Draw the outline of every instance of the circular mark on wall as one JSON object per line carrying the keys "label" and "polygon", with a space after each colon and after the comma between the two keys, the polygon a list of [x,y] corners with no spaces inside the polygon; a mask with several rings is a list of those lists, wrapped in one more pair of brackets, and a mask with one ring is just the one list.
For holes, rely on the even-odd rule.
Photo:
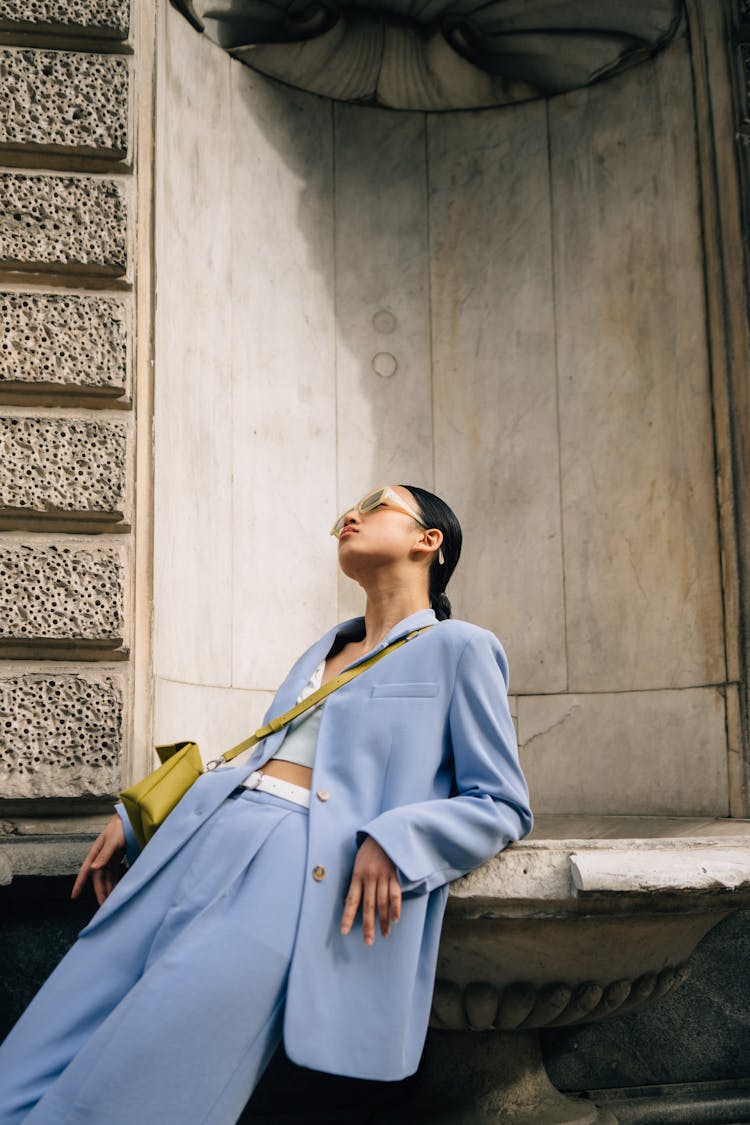
{"label": "circular mark on wall", "polygon": [[397,319],[393,313],[386,309],[381,309],[375,313],[372,319],[373,326],[377,332],[384,334],[390,334],[395,331],[398,323]]}
{"label": "circular mark on wall", "polygon": [[376,354],[373,358],[372,363],[372,367],[375,373],[385,378],[393,376],[397,370],[398,366],[397,359],[391,354],[386,352],[382,352]]}

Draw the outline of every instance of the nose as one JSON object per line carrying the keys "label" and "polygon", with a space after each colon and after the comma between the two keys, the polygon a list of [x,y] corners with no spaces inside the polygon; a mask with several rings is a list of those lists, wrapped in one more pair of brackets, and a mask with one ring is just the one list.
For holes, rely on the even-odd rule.
{"label": "nose", "polygon": [[345,513],[343,524],[344,527],[351,524],[355,524],[359,522],[359,512],[355,507]]}

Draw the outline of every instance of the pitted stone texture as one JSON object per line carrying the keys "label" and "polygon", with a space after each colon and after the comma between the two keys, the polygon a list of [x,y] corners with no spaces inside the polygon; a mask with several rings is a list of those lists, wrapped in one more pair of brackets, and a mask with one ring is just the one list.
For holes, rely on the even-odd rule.
{"label": "pitted stone texture", "polygon": [[0,95],[4,109],[0,119],[0,145],[17,148],[24,145],[123,156],[127,148],[128,84],[128,60],[118,56],[73,52],[2,49],[0,53]]}
{"label": "pitted stone texture", "polygon": [[121,679],[110,675],[86,677],[74,674],[46,675],[34,673],[0,678],[0,793],[6,798],[102,796],[117,792],[121,773],[119,765],[123,733],[123,691]]}
{"label": "pitted stone texture", "polygon": [[123,422],[65,418],[0,417],[0,458],[4,467],[0,479],[0,508],[39,513],[103,513],[117,515],[123,512],[125,497],[127,428]]}
{"label": "pitted stone texture", "polygon": [[123,391],[126,383],[127,328],[124,307],[115,299],[73,295],[46,295],[0,291],[0,386],[18,382],[30,385],[56,384],[70,389]]}
{"label": "pitted stone texture", "polygon": [[124,568],[121,554],[116,548],[40,547],[28,544],[0,547],[0,645],[49,641],[68,642],[72,648],[78,641],[103,643],[108,647],[115,647],[122,639],[124,622]]}
{"label": "pitted stone texture", "polygon": [[118,275],[125,271],[127,262],[126,241],[126,211],[123,189],[117,182],[109,180],[3,173],[0,177],[0,265],[18,269],[53,268],[98,274]]}
{"label": "pitted stone texture", "polygon": [[0,28],[12,30],[16,27],[23,30],[36,30],[54,27],[64,33],[84,29],[90,34],[97,34],[107,38],[122,39],[127,37],[129,29],[129,0],[0,0]]}

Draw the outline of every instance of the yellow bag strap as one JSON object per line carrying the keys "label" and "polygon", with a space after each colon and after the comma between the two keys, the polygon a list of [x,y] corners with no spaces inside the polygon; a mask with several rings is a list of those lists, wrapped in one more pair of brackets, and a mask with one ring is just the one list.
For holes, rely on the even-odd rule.
{"label": "yellow bag strap", "polygon": [[207,769],[215,768],[219,764],[228,763],[240,754],[254,746],[271,734],[277,732],[308,710],[313,708],[332,693],[372,667],[387,655],[403,645],[419,634],[432,626],[425,626],[410,633],[406,636],[394,642],[362,663],[344,671],[329,681],[285,713],[270,720],[266,725],[225,753],[218,759],[208,764]]}

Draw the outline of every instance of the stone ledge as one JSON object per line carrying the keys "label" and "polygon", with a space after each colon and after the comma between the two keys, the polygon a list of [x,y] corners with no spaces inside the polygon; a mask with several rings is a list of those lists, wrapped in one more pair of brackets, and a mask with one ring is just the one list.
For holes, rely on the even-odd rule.
{"label": "stone ledge", "polygon": [[127,269],[126,208],[124,190],[121,184],[112,180],[44,175],[1,173],[0,178],[0,268],[12,270],[61,272],[99,276],[121,276]]}
{"label": "stone ledge", "polygon": [[112,674],[46,674],[39,672],[0,677],[0,792],[5,800],[105,796],[118,791],[123,737],[123,679]]}
{"label": "stone ledge", "polygon": [[750,1121],[750,1080],[740,1079],[734,1081],[676,1084],[587,1091],[587,1097],[600,1107],[613,1113],[619,1125],[678,1125],[731,1125]]}
{"label": "stone ledge", "polygon": [[123,40],[128,37],[130,20],[129,0],[0,0],[0,31],[36,33],[55,32],[69,35],[78,34],[106,39]]}
{"label": "stone ledge", "polygon": [[612,849],[571,853],[570,860],[573,886],[579,894],[628,893],[651,894],[737,891],[750,887],[750,849],[746,843],[741,847],[694,847],[680,851],[674,849],[667,851],[644,848],[637,850]]}
{"label": "stone ledge", "polygon": [[[490,903],[493,912],[505,911],[509,916],[528,911],[529,903],[536,903],[538,911],[631,910],[635,901],[644,905],[657,894],[696,902],[735,903],[735,909],[750,903],[750,821],[734,821],[734,835],[712,835],[706,821],[697,821],[705,827],[700,835],[642,839],[530,839],[514,844],[476,870],[452,884],[448,912],[468,917],[486,915]],[[654,870],[654,888],[629,874],[640,866],[641,871]],[[580,887],[578,871],[590,872],[591,886]],[[665,818],[674,832],[673,818]]]}
{"label": "stone ledge", "polygon": [[97,827],[88,832],[59,836],[52,840],[39,837],[31,838],[0,837],[0,886],[11,884],[13,877],[75,875],[93,840],[105,821],[101,821]]}
{"label": "stone ledge", "polygon": [[115,421],[93,421],[84,418],[16,417],[0,416],[0,454],[4,467],[0,485],[0,515],[18,513],[57,517],[63,514],[83,514],[118,522],[122,519],[126,500],[127,424]]}
{"label": "stone ledge", "polygon": [[110,397],[123,396],[127,377],[127,328],[125,307],[114,298],[69,294],[46,294],[0,291],[0,393],[13,389],[38,392],[57,387],[61,393],[88,393]]}
{"label": "stone ledge", "polygon": [[0,149],[30,149],[34,151],[76,153],[122,158],[126,155],[128,140],[128,106],[129,64],[127,59],[118,56],[43,50],[16,50],[0,47],[0,95],[6,110],[0,117]]}

